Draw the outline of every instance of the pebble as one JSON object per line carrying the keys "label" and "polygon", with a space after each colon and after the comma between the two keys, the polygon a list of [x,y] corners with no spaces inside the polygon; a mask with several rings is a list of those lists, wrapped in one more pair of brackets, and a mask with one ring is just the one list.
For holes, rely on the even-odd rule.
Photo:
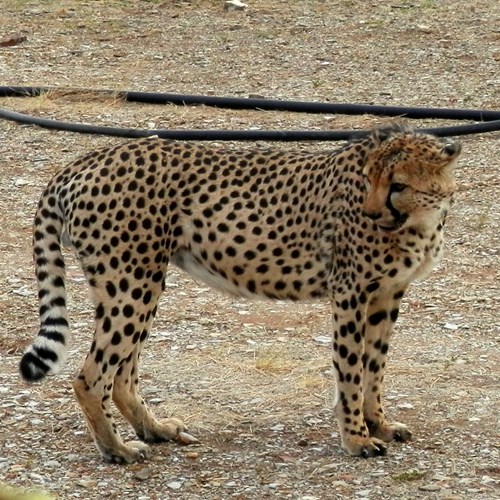
{"label": "pebble", "polygon": [[[453,499],[454,495],[452,490],[448,488],[449,489],[445,489],[441,490],[440,494],[440,498],[442,499],[446,498],[448,500]],[[455,495],[455,499],[457,498]],[[460,498],[459,496],[458,498]]]}
{"label": "pebble", "polygon": [[315,337],[314,336],[314,341],[321,344],[331,344],[332,340],[332,337],[330,336],[326,336],[320,335]]}
{"label": "pebble", "polygon": [[44,477],[39,474],[35,473],[31,473],[30,472],[29,477],[35,481],[40,482],[45,482]]}
{"label": "pebble", "polygon": [[428,485],[424,485],[418,486],[418,490],[422,491],[433,492],[440,491],[441,489],[438,485],[432,484],[426,484]]}
{"label": "pebble", "polygon": [[96,486],[97,485],[97,481],[95,480],[83,479],[76,481],[76,485],[85,488],[92,488]]}
{"label": "pebble", "polygon": [[224,6],[225,10],[231,11],[234,10],[242,10],[246,9],[247,5],[239,0],[229,0],[225,2]]}
{"label": "pebble", "polygon": [[25,470],[25,467],[21,465],[19,465],[15,464],[17,465],[13,465],[9,468],[9,472],[20,472]]}
{"label": "pebble", "polygon": [[55,460],[50,460],[44,463],[44,465],[45,467],[50,468],[57,468],[61,466],[61,464],[59,461]]}
{"label": "pebble", "polygon": [[173,481],[169,483],[168,482],[167,487],[173,490],[178,490],[182,487],[182,483],[181,483],[177,481]]}
{"label": "pebble", "polygon": [[14,183],[16,187],[21,187],[29,184],[29,181],[26,180],[21,178],[17,178]]}
{"label": "pebble", "polygon": [[138,471],[134,474],[134,478],[139,480],[142,481],[149,479],[151,476],[151,468],[147,467],[144,468]]}
{"label": "pebble", "polygon": [[327,464],[321,467],[320,467],[313,472],[313,474],[317,474],[321,475],[331,471],[333,470],[337,470],[340,466],[342,464],[338,463],[330,463],[332,464]]}
{"label": "pebble", "polygon": [[366,489],[364,490],[359,490],[355,492],[356,495],[361,497],[365,497],[369,496],[372,491],[373,490]]}
{"label": "pebble", "polygon": [[405,410],[406,409],[413,409],[414,407],[415,406],[410,403],[400,403],[402,404],[398,404],[397,407],[399,409]]}

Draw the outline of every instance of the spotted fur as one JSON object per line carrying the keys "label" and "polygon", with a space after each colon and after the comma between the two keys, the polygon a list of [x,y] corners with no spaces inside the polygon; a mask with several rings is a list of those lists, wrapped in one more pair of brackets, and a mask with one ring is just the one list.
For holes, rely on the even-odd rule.
{"label": "spotted fur", "polygon": [[19,365],[23,378],[33,382],[58,369],[65,359],[70,341],[61,240],[68,240],[75,250],[89,284],[95,308],[95,332],[91,349],[73,385],[97,446],[106,461],[132,462],[146,455],[149,447],[141,442],[123,443],[110,414],[112,400],[143,441],[175,440],[193,442],[180,420],[157,421],[139,394],[138,358],[153,321],[169,261],[220,290],[239,296],[294,301],[320,299],[330,300],[333,311],[333,363],[336,380],[336,412],[343,446],[351,455],[366,456],[385,454],[385,442],[410,439],[411,433],[405,425],[386,421],[380,397],[391,333],[402,298],[410,282],[429,273],[442,253],[442,229],[455,187],[452,169],[461,146],[398,125],[378,130],[335,151],[316,153],[272,151],[233,151],[147,138],[88,153],[54,176],[40,199],[34,225],[34,257],[39,290],[41,328],[37,339],[26,351]]}

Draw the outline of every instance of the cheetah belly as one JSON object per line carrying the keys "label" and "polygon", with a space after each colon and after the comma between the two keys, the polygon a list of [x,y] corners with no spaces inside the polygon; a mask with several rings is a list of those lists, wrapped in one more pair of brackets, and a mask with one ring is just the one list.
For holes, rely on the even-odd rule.
{"label": "cheetah belly", "polygon": [[185,249],[182,249],[171,256],[171,263],[188,273],[195,279],[200,280],[212,287],[220,291],[233,296],[239,297],[256,298],[258,294],[250,292],[247,288],[241,287],[213,272],[197,260],[192,253]]}
{"label": "cheetah belly", "polygon": [[[265,275],[260,275],[253,269],[249,268],[243,277],[239,276],[238,280],[231,272],[231,268],[242,261],[229,261],[218,269],[214,269],[212,265],[195,252],[184,247],[180,249],[170,257],[170,262],[195,278],[220,291],[236,297],[257,298],[276,300],[316,300],[326,298],[328,294],[326,279],[327,271],[321,264],[307,269],[297,269],[296,272],[284,275],[280,271],[280,267],[266,259],[270,271]],[[249,280],[253,283],[253,287],[248,286]]]}

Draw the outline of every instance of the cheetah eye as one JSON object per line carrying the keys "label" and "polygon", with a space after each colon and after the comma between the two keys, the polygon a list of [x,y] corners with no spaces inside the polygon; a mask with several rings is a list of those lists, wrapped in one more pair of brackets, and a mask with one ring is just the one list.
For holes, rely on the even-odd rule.
{"label": "cheetah eye", "polygon": [[407,187],[407,185],[402,183],[392,183],[390,187],[390,191],[393,192],[400,192],[404,191]]}

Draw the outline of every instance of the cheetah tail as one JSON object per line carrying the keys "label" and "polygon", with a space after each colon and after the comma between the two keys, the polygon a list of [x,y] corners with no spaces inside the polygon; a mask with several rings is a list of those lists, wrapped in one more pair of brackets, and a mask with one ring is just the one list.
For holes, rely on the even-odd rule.
{"label": "cheetah tail", "polygon": [[42,380],[47,374],[57,372],[66,359],[70,337],[70,331],[66,303],[67,299],[64,280],[65,276],[65,266],[61,250],[61,236],[63,225],[63,215],[55,196],[47,192],[41,198],[34,221],[34,231],[33,248],[35,268],[38,285],[40,328],[38,335],[32,345],[27,348],[20,362],[20,372],[25,381],[32,382]]}

